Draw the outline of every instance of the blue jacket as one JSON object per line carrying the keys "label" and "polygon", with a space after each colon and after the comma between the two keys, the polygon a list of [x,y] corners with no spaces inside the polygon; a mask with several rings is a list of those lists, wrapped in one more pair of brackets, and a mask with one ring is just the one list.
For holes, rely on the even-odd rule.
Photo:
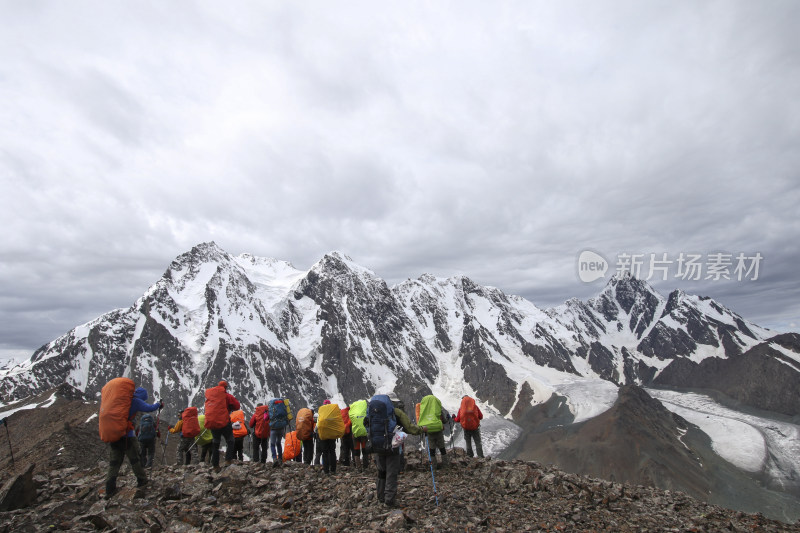
{"label": "blue jacket", "polygon": [[[129,420],[132,421],[138,412],[150,412],[158,410],[160,407],[160,403],[148,404],[146,401],[148,397],[148,392],[143,387],[137,387],[134,393],[129,413]],[[135,436],[134,430],[129,430],[126,436],[131,437]]]}

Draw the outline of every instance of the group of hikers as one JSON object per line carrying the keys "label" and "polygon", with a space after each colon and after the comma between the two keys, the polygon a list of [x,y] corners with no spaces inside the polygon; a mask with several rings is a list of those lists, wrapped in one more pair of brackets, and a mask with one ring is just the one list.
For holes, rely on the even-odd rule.
{"label": "group of hikers", "polygon": [[[419,435],[424,438],[432,469],[449,465],[444,433],[447,422],[460,423],[464,431],[467,455],[473,458],[473,442],[478,457],[484,457],[479,426],[484,416],[472,397],[463,396],[457,416],[451,417],[434,395],[425,396],[415,407],[416,423],[411,421],[401,400],[395,395],[378,394],[367,400],[360,400],[343,407],[326,399],[315,411],[307,407],[298,410],[295,418],[288,398],[275,398],[258,405],[248,423],[239,401],[228,390],[230,385],[224,380],[206,390],[203,414],[194,406],[185,407],[174,426],[169,425],[168,434],[180,437],[177,452],[177,465],[189,465],[192,461],[192,450],[197,446],[200,463],[209,461],[216,471],[220,471],[220,444],[225,439],[225,465],[244,460],[244,440],[252,432],[252,460],[266,463],[269,454],[276,469],[289,460],[320,466],[326,474],[335,474],[337,462],[366,469],[370,463],[370,455],[374,455],[377,469],[377,499],[388,506],[395,506],[399,474],[405,468],[404,447],[407,435]],[[152,467],[159,433],[160,411],[164,406],[163,402],[147,404],[148,393],[128,378],[114,378],[102,388],[99,426],[101,438],[110,445],[110,458],[106,484],[106,499],[117,492],[116,481],[124,457],[128,457],[140,488],[147,484],[146,468]],[[336,440],[342,441],[337,461]],[[137,427],[133,424],[138,413],[142,413]],[[441,460],[437,466],[436,453],[438,449]],[[153,411],[159,414],[154,420]]]}

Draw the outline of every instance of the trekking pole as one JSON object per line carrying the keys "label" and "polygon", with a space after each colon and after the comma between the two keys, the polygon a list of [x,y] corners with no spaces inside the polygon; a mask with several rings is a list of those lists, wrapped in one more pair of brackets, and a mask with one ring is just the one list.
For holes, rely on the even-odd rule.
{"label": "trekking pole", "polygon": [[7,422],[7,418],[3,418],[0,422],[5,426],[11,454],[11,458],[12,464],[16,464],[13,456],[13,449],[11,443],[10,434],[8,428]]}
{"label": "trekking pole", "polygon": [[206,432],[209,429],[205,428],[204,428],[203,432],[195,438],[195,439],[192,445],[187,449],[185,453],[188,454],[194,446],[198,443],[201,438]]}
{"label": "trekking pole", "polygon": [[450,418],[450,446],[452,452],[454,445],[454,426],[452,418]]}
{"label": "trekking pole", "polygon": [[163,466],[165,463],[165,455],[170,433],[168,432],[165,440],[162,446],[162,460],[161,462]]}
{"label": "trekking pole", "polygon": [[432,460],[428,443],[428,437],[426,432],[425,437],[425,445],[427,452],[429,461],[429,465],[431,470],[433,485],[434,493],[436,500],[436,505],[439,505],[438,499],[438,495],[435,482],[434,469],[433,470]]}

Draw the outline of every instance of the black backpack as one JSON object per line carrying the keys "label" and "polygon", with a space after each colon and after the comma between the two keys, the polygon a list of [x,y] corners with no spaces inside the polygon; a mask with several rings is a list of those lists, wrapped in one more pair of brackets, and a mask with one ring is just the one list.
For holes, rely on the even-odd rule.
{"label": "black backpack", "polygon": [[155,424],[154,420],[152,416],[148,414],[149,415],[143,415],[140,421],[138,440],[154,439],[156,436],[156,431]]}

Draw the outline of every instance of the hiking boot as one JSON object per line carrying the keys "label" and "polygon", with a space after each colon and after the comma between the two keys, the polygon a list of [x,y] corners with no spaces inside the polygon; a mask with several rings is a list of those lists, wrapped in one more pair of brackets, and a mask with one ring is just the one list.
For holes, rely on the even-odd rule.
{"label": "hiking boot", "polygon": [[109,499],[114,496],[117,492],[116,481],[116,477],[106,481],[106,494],[104,498]]}
{"label": "hiking boot", "polygon": [[383,502],[386,507],[393,508],[399,508],[400,506],[395,499],[390,499],[392,500],[387,500]]}
{"label": "hiking boot", "polygon": [[280,467],[280,463],[277,461],[273,461],[272,467],[274,468],[278,468]]}
{"label": "hiking boot", "polygon": [[141,487],[139,488],[146,486],[148,483],[148,479],[146,478],[139,478],[141,479],[137,479],[137,487]]}

